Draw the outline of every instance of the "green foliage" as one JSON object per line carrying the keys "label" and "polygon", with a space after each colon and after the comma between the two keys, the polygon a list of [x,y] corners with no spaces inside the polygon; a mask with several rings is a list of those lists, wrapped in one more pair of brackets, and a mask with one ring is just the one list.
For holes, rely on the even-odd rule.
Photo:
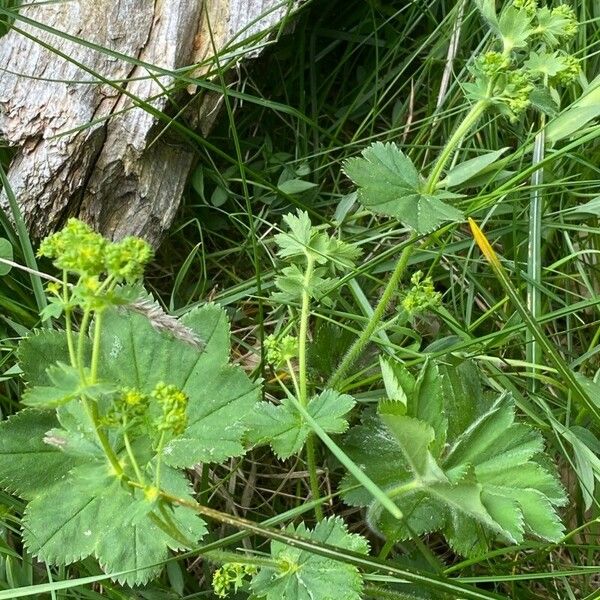
{"label": "green foliage", "polygon": [[423,277],[422,271],[418,271],[411,276],[411,287],[406,293],[402,301],[402,307],[410,317],[435,307],[439,306],[441,302],[441,293],[435,291],[431,277]]}
{"label": "green foliage", "polygon": [[[546,353],[531,362],[526,351],[530,325],[521,321],[462,226],[442,216],[436,234],[403,235],[409,223],[369,208],[338,168],[375,140],[395,142],[419,173],[417,185],[443,203],[478,220],[509,272],[520,297],[525,287],[540,290],[539,325],[594,398],[591,382],[598,370],[595,261],[598,205],[597,132],[592,121],[598,117],[598,20],[592,3],[574,3],[581,25],[572,41],[573,13],[561,3],[479,0],[483,20],[465,3],[352,2],[310,3],[295,17],[294,36],[278,36],[256,70],[242,70],[238,87],[224,83],[240,106],[206,139],[189,130],[189,141],[202,147],[186,205],[160,250],[148,281],[158,303],[106,280],[140,281],[140,267],[115,248],[109,274],[106,249],[99,276],[68,274],[67,295],[61,283],[48,284],[47,325],[70,330],[86,394],[53,409],[27,408],[0,425],[0,482],[24,500],[3,494],[0,510],[0,598],[49,596],[164,599],[211,594],[208,562],[217,564],[214,593],[256,599],[248,581],[259,567],[288,579],[286,567],[267,555],[263,540],[283,531],[268,530],[307,516],[305,532],[317,525],[320,508],[329,515],[347,515],[353,530],[367,534],[381,562],[368,558],[362,598],[569,598],[593,596],[600,472],[597,418],[577,405],[571,381],[550,369]],[[529,541],[533,531],[511,531],[509,515],[523,510],[511,486],[508,502],[488,501],[489,481],[463,455],[452,468],[443,463],[453,443],[477,422],[499,423],[510,411],[511,395],[495,406],[503,390],[515,397],[516,420],[536,424],[548,439],[548,454],[559,459],[570,501],[559,513],[569,528],[562,543]],[[429,478],[427,491],[467,464],[453,494],[423,502],[443,522],[433,535],[398,543],[371,534],[411,522],[391,519],[366,490],[348,491],[366,511],[343,507],[338,494],[318,500],[337,486],[347,469],[360,477],[363,455],[345,456],[330,437],[324,445],[301,418],[303,408],[313,424],[333,433],[362,420],[374,447],[368,454],[369,475],[383,473],[379,486],[408,484],[414,469]],[[28,275],[16,269],[0,280],[2,346],[1,405],[7,416],[38,386],[56,388],[51,378],[73,368],[66,334],[34,331],[14,352],[15,341],[37,324]],[[222,389],[232,401],[237,386],[208,360],[194,386],[208,409],[205,428],[190,432],[195,401],[177,374],[188,367],[186,348],[201,350],[210,337],[164,314],[161,305],[182,316],[207,296],[224,305],[234,325],[236,363],[267,375],[263,393],[273,404],[219,404]],[[15,531],[28,499],[27,517],[44,533],[63,523],[55,539],[34,538],[48,557],[65,545],[90,557],[67,566],[39,568]],[[90,526],[84,539],[63,518],[74,512],[70,497],[49,488],[65,481],[98,509],[115,558]],[[520,544],[462,561],[441,542],[441,531],[452,537],[457,522],[465,544],[482,536],[485,545],[525,538]],[[153,330],[177,342],[135,377],[130,350],[146,361],[153,334],[140,345],[126,345],[150,317]],[[93,556],[102,556],[103,569],[115,573],[110,559],[154,577],[165,564],[167,573],[135,591],[103,580]],[[215,559],[212,551],[174,560],[168,548],[196,546],[205,526],[189,506],[212,507],[209,548],[240,548]],[[542,244],[539,276],[520,276],[537,257],[527,254],[530,194],[540,197]],[[183,438],[185,424],[191,449],[208,462],[188,470],[194,492],[166,461]],[[273,231],[285,213],[299,206],[311,214],[280,228],[297,240],[273,267]],[[351,414],[327,403],[334,429],[313,414],[315,398],[332,389],[356,404]],[[365,260],[323,260],[326,236],[361,247]],[[221,73],[197,82],[186,68],[167,78],[177,88],[215,86]],[[263,447],[242,456],[250,442],[305,454],[282,464]],[[534,429],[521,425],[541,450],[528,459],[550,474],[553,468]],[[96,433],[95,420],[126,474],[117,478]],[[325,586],[310,588],[311,600],[343,597],[344,586]],[[4,235],[13,242],[16,263],[22,262],[23,230],[17,238],[7,221]],[[447,351],[441,364],[430,363],[416,377],[398,359],[414,365]],[[105,363],[112,349],[127,365],[115,379]],[[435,314],[407,321],[405,308],[426,308],[434,298]],[[341,565],[361,562],[341,547],[328,551]],[[117,539],[133,533],[148,549],[139,554]],[[406,489],[394,499],[411,519],[411,492]],[[96,323],[101,322],[96,376],[91,375]],[[187,123],[176,110],[167,124],[185,136]],[[126,516],[101,512],[113,497]],[[547,117],[546,140],[555,147],[544,154],[541,110]],[[227,351],[222,368],[239,378],[242,396],[244,374],[227,364]],[[125,444],[125,432],[141,473],[139,480]],[[161,388],[181,402],[158,403]],[[223,464],[212,448],[238,457]],[[255,429],[249,418],[275,414]],[[408,283],[417,270],[432,278]],[[29,381],[23,390],[16,356]],[[2,163],[8,165],[14,151],[2,149]],[[37,497],[48,497],[47,521]],[[406,265],[396,278],[393,256]],[[509,463],[510,484],[522,487]],[[93,388],[104,384],[113,391],[95,395]],[[167,139],[160,136],[152,142],[159,151]],[[104,339],[109,324],[118,341]],[[446,506],[458,497],[462,512]],[[226,321],[221,309],[214,311],[214,321]],[[168,366],[157,377],[153,373],[164,360]],[[461,362],[463,356],[478,356],[477,363]],[[370,409],[384,392],[377,415]],[[350,354],[350,368],[337,369]],[[276,278],[282,289],[270,296]],[[538,159],[545,167],[531,175]],[[289,597],[303,597],[300,585]]]}
{"label": "green foliage", "polygon": [[[372,527],[391,539],[405,539],[441,530],[451,546],[458,554],[470,556],[485,552],[496,538],[508,543],[521,543],[526,535],[557,542],[565,531],[554,508],[565,503],[565,493],[555,475],[547,470],[541,435],[529,426],[516,422],[513,401],[505,394],[492,401],[481,394],[469,396],[462,394],[469,381],[447,382],[434,364],[428,362],[415,380],[400,364],[387,371],[388,382],[397,373],[394,384],[406,396],[406,402],[394,398],[380,403],[378,414],[367,414],[363,422],[348,433],[345,445],[348,454],[394,499],[405,517],[397,522],[375,501],[369,500],[361,490],[346,492],[345,497],[350,504],[368,506],[367,518]],[[471,411],[474,404],[478,413],[465,421],[463,411]],[[348,476],[343,486],[353,482]]]}
{"label": "green foliage", "polygon": [[214,593],[219,597],[223,598],[228,596],[230,592],[236,593],[246,583],[245,579],[249,576],[256,575],[257,571],[256,567],[252,565],[246,565],[238,563],[227,563],[215,571],[212,582]]}
{"label": "green foliage", "polygon": [[426,190],[426,184],[409,158],[393,143],[384,143],[377,142],[362,151],[362,158],[353,158],[346,161],[343,167],[345,174],[358,186],[359,198],[364,206],[375,213],[393,217],[420,234],[427,233],[435,229],[445,222],[461,222],[464,217],[461,211],[443,201],[452,196],[447,193],[439,192],[431,193]]}
{"label": "green foliage", "polygon": [[273,298],[281,302],[291,303],[300,301],[303,293],[307,292],[309,297],[329,304],[328,294],[338,285],[339,278],[328,276],[352,267],[360,254],[359,249],[323,232],[318,228],[313,226],[307,213],[299,210],[296,215],[290,213],[282,217],[290,231],[275,235],[275,241],[279,247],[277,254],[281,258],[294,263],[283,268],[275,283],[279,291],[273,294]]}
{"label": "green foliage", "polygon": [[[51,564],[69,564],[90,555],[95,556],[104,570],[109,573],[132,571],[117,578],[131,585],[143,583],[159,574],[170,549],[175,550],[188,548],[206,533],[204,522],[186,508],[158,506],[149,503],[141,490],[132,490],[117,479],[104,462],[95,463],[90,462],[72,470],[61,485],[56,485],[29,503],[23,523],[25,542],[30,552]],[[162,489],[181,498],[191,499],[187,482],[182,474],[166,470]],[[163,519],[175,530],[171,533],[164,524]]]}
{"label": "green foliage", "polygon": [[[502,114],[514,122],[532,104],[539,106],[537,99],[546,91],[558,104],[557,86],[570,84],[580,75],[579,61],[565,49],[567,45],[577,32],[578,24],[573,9],[563,4],[551,9],[547,7],[538,7],[536,2],[517,1],[505,8],[497,19],[491,19],[492,29],[499,39],[503,52],[489,51],[476,58],[472,71],[476,81],[465,85],[466,92],[474,101],[486,99]],[[480,6],[485,17],[490,21],[490,13],[494,10],[493,3]]]}
{"label": "green foliage", "polygon": [[[3,239],[5,238],[0,238],[0,259],[13,260],[13,250],[12,245],[9,240]],[[0,262],[0,276],[4,276],[8,274],[11,270],[11,266],[5,263]]]}
{"label": "green foliage", "polygon": [[[247,420],[249,427],[247,437],[250,442],[255,443],[269,442],[275,454],[281,459],[286,459],[302,450],[311,429],[293,405],[288,399],[284,399],[278,407],[268,402],[259,403]],[[355,404],[354,398],[346,394],[341,394],[333,390],[327,389],[310,399],[307,410],[311,417],[328,433],[343,433],[348,427],[348,423],[344,416],[351,411]]]}
{"label": "green foliage", "polygon": [[103,333],[100,343],[99,375],[102,379],[117,382],[120,387],[137,389],[150,395],[160,383],[168,383],[182,391],[188,397],[186,430],[166,443],[163,459],[172,466],[180,468],[192,467],[199,462],[221,462],[227,458],[241,455],[244,451],[241,441],[245,429],[244,416],[250,412],[258,397],[258,390],[240,368],[228,364],[229,344],[229,327],[225,311],[216,305],[204,305],[185,314],[180,320],[180,324],[197,335],[205,343],[201,349],[174,336],[172,332],[158,330],[144,315],[128,311],[110,310],[103,316]]}
{"label": "green foliage", "polygon": [[54,412],[26,409],[12,416],[0,424],[0,483],[3,488],[28,500],[38,496],[56,483],[61,481],[70,470],[83,463],[79,457],[64,453],[44,440],[48,432],[59,425]]}
{"label": "green foliage", "polygon": [[[23,520],[24,540],[30,553],[51,564],[67,565],[93,554],[108,573],[127,572],[117,578],[132,585],[143,583],[159,574],[170,550],[189,548],[207,532],[204,523],[192,508],[194,504],[185,475],[175,469],[192,467],[199,462],[218,462],[243,453],[244,415],[252,411],[259,391],[239,367],[229,365],[229,327],[223,308],[207,304],[185,314],[179,321],[166,316],[133,289],[120,291],[114,284],[141,278],[143,263],[150,257],[147,244],[129,239],[112,245],[79,222],[70,219],[68,226],[42,243],[42,253],[53,258],[62,269],[79,277],[77,285],[56,290],[69,320],[73,310],[83,309],[84,324],[94,318],[90,331],[39,332],[22,340],[18,352],[25,381],[29,384],[21,402],[43,410],[25,410],[3,423],[0,447],[0,479],[5,488],[30,501]],[[85,281],[99,282],[90,297],[76,289]],[[14,470],[14,458],[19,459],[19,470]],[[134,298],[125,308],[126,298]]]}
{"label": "green foliage", "polygon": [[[251,588],[258,598],[269,600],[300,600],[319,599],[324,600],[334,597],[346,600],[359,600],[362,596],[362,579],[356,567],[323,557],[273,541],[271,545],[271,556],[276,564],[272,567],[262,567],[251,583]],[[297,527],[289,526],[286,531],[319,542],[360,553],[367,554],[369,549],[368,543],[362,536],[348,533],[346,526],[340,518],[331,518],[320,522],[312,532],[302,524]]]}
{"label": "green foliage", "polygon": [[488,152],[459,164],[450,169],[444,180],[440,182],[440,187],[454,187],[465,183],[479,175],[484,171],[494,166],[494,164],[509,148],[503,148],[499,150]]}
{"label": "green foliage", "polygon": [[26,390],[22,397],[21,402],[26,405],[39,408],[55,408],[84,396],[96,400],[101,396],[115,391],[115,387],[108,383],[98,383],[90,384],[83,382],[77,369],[61,362],[57,362],[46,369],[46,375],[52,385],[47,386],[37,385]]}

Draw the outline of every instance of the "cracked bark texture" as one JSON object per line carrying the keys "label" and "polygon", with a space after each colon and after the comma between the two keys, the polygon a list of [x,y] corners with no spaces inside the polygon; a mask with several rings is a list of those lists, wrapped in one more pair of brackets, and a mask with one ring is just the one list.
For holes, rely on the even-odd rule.
{"label": "cracked bark texture", "polygon": [[[28,4],[22,8],[14,29],[0,40],[0,64],[5,70],[0,78],[0,136],[18,151],[9,169],[9,179],[32,235],[39,238],[60,226],[68,216],[78,216],[112,239],[135,233],[157,244],[175,216],[193,160],[193,150],[165,126],[165,122],[135,104],[133,97],[146,100],[155,110],[170,111],[172,79],[117,56],[122,55],[168,70],[205,62],[217,50],[276,24],[288,9],[278,0],[76,0],[64,3]],[[85,40],[87,46],[39,27],[39,23]],[[198,126],[205,132],[212,118],[208,113]],[[5,208],[7,199],[2,194],[0,202]],[[194,75],[204,73],[199,66]]]}

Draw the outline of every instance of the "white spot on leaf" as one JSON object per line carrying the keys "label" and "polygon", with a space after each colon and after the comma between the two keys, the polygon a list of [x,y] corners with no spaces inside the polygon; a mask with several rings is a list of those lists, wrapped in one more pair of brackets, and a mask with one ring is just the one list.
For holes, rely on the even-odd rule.
{"label": "white spot on leaf", "polygon": [[114,335],[112,346],[110,352],[110,358],[117,358],[123,348],[122,344],[119,338],[115,336]]}

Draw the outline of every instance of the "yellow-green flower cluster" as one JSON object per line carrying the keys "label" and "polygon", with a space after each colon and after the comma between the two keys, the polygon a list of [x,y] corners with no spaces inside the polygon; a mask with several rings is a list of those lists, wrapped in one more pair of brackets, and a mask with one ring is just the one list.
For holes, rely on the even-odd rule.
{"label": "yellow-green flower cluster", "polygon": [[102,419],[102,424],[106,426],[119,426],[131,423],[144,416],[148,410],[150,398],[140,390],[135,388],[122,388],[116,396],[110,410]]}
{"label": "yellow-green flower cluster", "polygon": [[441,294],[435,290],[431,277],[423,277],[422,271],[417,271],[411,278],[411,282],[412,286],[402,301],[402,306],[407,313],[411,316],[421,313],[429,309],[441,305]]}
{"label": "yellow-green flower cluster", "polygon": [[88,287],[95,285],[93,278],[97,278],[98,285],[101,275],[108,275],[118,282],[133,283],[141,279],[145,266],[152,257],[152,249],[149,244],[140,238],[129,237],[117,242],[111,242],[93,230],[86,224],[72,217],[62,230],[45,238],[40,244],[38,255],[52,259],[55,265],[60,269],[77,274],[89,280]]}
{"label": "yellow-green flower cluster", "polygon": [[562,31],[559,32],[557,37],[561,38],[564,41],[572,39],[577,33],[579,24],[575,12],[572,7],[566,4],[561,4],[551,10],[551,15],[556,22],[560,24]]}
{"label": "yellow-green flower cluster", "polygon": [[568,85],[574,82],[581,72],[580,62],[574,55],[563,55],[561,58],[564,65],[564,68],[560,71],[552,78],[552,82],[561,85]]}
{"label": "yellow-green flower cluster", "polygon": [[157,419],[156,424],[157,428],[161,431],[169,431],[175,436],[181,435],[185,430],[187,426],[187,413],[188,397],[184,392],[174,385],[170,385],[160,382],[155,387],[151,395],[158,402],[162,409],[162,415]]}
{"label": "yellow-green flower cluster", "polygon": [[105,262],[108,275],[113,277],[118,281],[125,281],[129,283],[134,283],[142,278],[145,265],[147,264],[152,257],[153,253],[149,244],[140,238],[130,236],[118,242],[107,245],[105,255]]}
{"label": "yellow-green flower cluster", "polygon": [[530,94],[534,87],[527,73],[523,69],[512,71],[506,75],[506,84],[502,95],[502,99],[510,112],[510,119],[514,120],[525,110],[530,106]]}
{"label": "yellow-green flower cluster", "polygon": [[264,341],[264,346],[266,353],[266,358],[267,362],[276,368],[284,364],[288,361],[296,357],[298,353],[298,340],[295,336],[286,335],[278,338],[277,336],[269,335]]}
{"label": "yellow-green flower cluster", "polygon": [[232,590],[235,594],[244,584],[245,577],[256,575],[258,569],[253,565],[246,565],[238,563],[226,563],[220,568],[216,570],[213,576],[212,584],[215,595],[221,598],[225,598]]}
{"label": "yellow-green flower cluster", "polygon": [[123,409],[126,412],[133,417],[142,416],[147,410],[149,403],[149,397],[138,389],[132,388],[126,388],[122,390],[120,398],[120,405]]}
{"label": "yellow-green flower cluster", "polygon": [[513,0],[513,5],[516,9],[525,11],[529,15],[533,15],[537,9],[538,4],[536,0]]}
{"label": "yellow-green flower cluster", "polygon": [[40,244],[38,255],[52,259],[58,268],[85,276],[99,276],[104,270],[104,263],[105,249],[107,242],[101,235],[93,231],[88,225],[77,219],[71,218],[62,230],[47,237]]}
{"label": "yellow-green flower cluster", "polygon": [[495,51],[488,51],[476,58],[476,67],[480,72],[489,77],[493,76],[508,69],[510,65],[510,60],[503,53]]}

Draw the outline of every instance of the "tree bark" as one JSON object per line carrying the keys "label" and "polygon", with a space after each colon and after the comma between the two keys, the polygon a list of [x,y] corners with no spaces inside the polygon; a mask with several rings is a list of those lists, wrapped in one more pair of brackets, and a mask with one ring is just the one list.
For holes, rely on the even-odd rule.
{"label": "tree bark", "polygon": [[[79,216],[109,237],[118,238],[131,234],[140,235],[156,245],[174,219],[193,160],[193,151],[154,111],[171,112],[176,100],[190,101],[182,96],[194,90],[193,86],[176,86],[174,78],[145,64],[169,71],[188,65],[207,64],[215,49],[221,50],[277,23],[289,9],[278,0],[81,0],[62,3],[26,4],[12,30],[0,40],[0,64],[5,70],[0,78],[0,136],[17,151],[9,170],[9,180],[33,237],[41,237],[60,226],[68,216]],[[210,115],[197,125],[204,131],[210,126]],[[193,75],[200,76],[206,72],[207,66],[197,68]],[[139,106],[138,98],[153,107],[149,110]],[[71,34],[86,43],[67,38]],[[5,194],[0,201],[6,207]]]}

